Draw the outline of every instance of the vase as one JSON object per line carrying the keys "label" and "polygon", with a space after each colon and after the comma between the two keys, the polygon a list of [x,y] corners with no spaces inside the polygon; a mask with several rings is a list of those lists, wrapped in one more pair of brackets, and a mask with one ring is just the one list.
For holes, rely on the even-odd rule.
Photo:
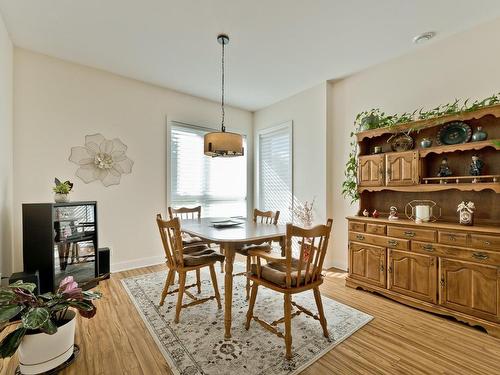
{"label": "vase", "polygon": [[44,333],[27,333],[23,338],[19,347],[18,352],[21,373],[28,375],[44,373],[49,371],[57,367],[65,362],[72,356],[74,348],[75,329],[76,315],[74,311],[68,310],[65,316],[66,322],[60,326],[55,334],[51,335]]}
{"label": "vase", "polygon": [[476,131],[473,133],[472,137],[472,141],[483,141],[487,139],[488,135],[485,131],[483,131],[481,126],[478,126]]}
{"label": "vase", "polygon": [[69,194],[55,193],[54,196],[54,201],[57,203],[64,203],[69,202]]}
{"label": "vase", "polygon": [[428,138],[423,138],[420,142],[421,147],[424,148],[428,148],[432,146],[432,140]]}

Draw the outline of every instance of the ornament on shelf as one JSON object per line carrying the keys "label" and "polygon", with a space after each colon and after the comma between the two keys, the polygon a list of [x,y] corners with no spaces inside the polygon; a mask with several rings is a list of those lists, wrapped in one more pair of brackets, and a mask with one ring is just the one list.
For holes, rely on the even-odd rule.
{"label": "ornament on shelf", "polygon": [[441,208],[437,204],[437,203],[431,200],[411,200],[405,207],[405,213],[408,219],[413,220],[418,224],[425,222],[432,222],[437,221],[441,214]]}
{"label": "ornament on shelf", "polygon": [[448,164],[448,159],[445,157],[444,157],[441,162],[438,173],[437,174],[438,177],[448,177],[452,175],[452,172]]}
{"label": "ornament on shelf", "polygon": [[476,153],[472,156],[472,160],[470,165],[469,174],[472,176],[479,176],[482,174],[482,170],[484,167],[484,163],[479,157]]}
{"label": "ornament on shelf", "polygon": [[482,141],[487,139],[488,135],[483,129],[482,131],[482,126],[478,126],[476,131],[472,134],[472,140],[473,142],[478,141]]}
{"label": "ornament on shelf", "polygon": [[388,218],[390,220],[397,220],[399,219],[397,209],[397,207],[393,206],[391,206]]}
{"label": "ornament on shelf", "polygon": [[463,201],[458,205],[457,210],[458,213],[459,211],[459,223],[462,225],[473,225],[473,223],[475,207],[474,203],[471,201],[465,202],[467,201]]}
{"label": "ornament on shelf", "polygon": [[372,217],[377,218],[380,216],[380,213],[375,209],[372,214]]}
{"label": "ornament on shelf", "polygon": [[364,212],[363,210],[362,214],[364,217],[369,217],[369,211],[366,209],[364,209]]}
{"label": "ornament on shelf", "polygon": [[428,148],[432,146],[432,140],[430,138],[424,137],[420,142],[420,146],[423,148]]}
{"label": "ornament on shelf", "polygon": [[375,146],[373,150],[374,155],[375,154],[379,154],[382,153],[382,147],[380,146]]}

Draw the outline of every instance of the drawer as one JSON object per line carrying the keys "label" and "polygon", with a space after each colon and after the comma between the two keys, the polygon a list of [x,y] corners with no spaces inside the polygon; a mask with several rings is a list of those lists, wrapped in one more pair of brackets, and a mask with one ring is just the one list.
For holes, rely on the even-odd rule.
{"label": "drawer", "polygon": [[396,237],[415,240],[436,242],[436,231],[434,230],[413,228],[402,227],[392,226],[387,226],[387,235],[392,237]]}
{"label": "drawer", "polygon": [[496,250],[500,250],[500,236],[487,235],[471,234],[470,235],[470,246],[475,248]]}
{"label": "drawer", "polygon": [[365,224],[360,222],[356,222],[350,221],[349,224],[349,230],[357,232],[364,232],[365,230]]}
{"label": "drawer", "polygon": [[383,235],[387,234],[386,233],[386,225],[378,224],[367,224],[366,227],[366,232],[369,233]]}
{"label": "drawer", "polygon": [[468,235],[465,233],[439,231],[438,234],[438,243],[453,245],[466,247],[468,244],[467,239]]}
{"label": "drawer", "polygon": [[349,232],[349,240],[351,241],[371,244],[384,247],[403,250],[409,250],[409,241],[402,239],[363,233]]}
{"label": "drawer", "polygon": [[495,265],[500,265],[500,253],[498,252],[484,251],[451,246],[422,242],[412,241],[411,246],[411,250],[416,252],[435,255],[436,256],[454,258],[479,263]]}

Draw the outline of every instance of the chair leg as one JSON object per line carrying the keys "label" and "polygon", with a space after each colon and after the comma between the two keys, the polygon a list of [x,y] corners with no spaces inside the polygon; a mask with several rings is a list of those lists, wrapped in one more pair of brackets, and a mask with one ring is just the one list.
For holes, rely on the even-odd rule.
{"label": "chair leg", "polygon": [[212,263],[209,267],[212,281],[212,283],[214,290],[215,296],[219,310],[220,309],[222,308],[220,296],[218,288],[217,277],[216,278],[215,268],[213,264]]}
{"label": "chair leg", "polygon": [[[247,276],[246,283],[246,300],[248,300],[250,295],[251,283],[250,285],[250,280]],[[247,254],[246,265],[246,272],[249,273],[251,268],[251,256],[248,256]]]}
{"label": "chair leg", "polygon": [[201,292],[201,280],[200,269],[196,269],[196,279],[197,291],[199,295]]}
{"label": "chair leg", "polygon": [[163,306],[164,302],[165,299],[168,293],[168,290],[174,276],[175,271],[174,271],[171,269],[169,269],[165,283],[164,287],[162,292],[160,301],[159,306]]}
{"label": "chair leg", "polygon": [[313,290],[316,303],[320,319],[320,321],[323,331],[324,336],[329,339],[329,335],[327,327],[327,322],[324,313],[321,296],[319,289],[319,287],[314,287]]}
{"label": "chair leg", "polygon": [[291,324],[291,295],[288,293],[284,293],[284,309],[285,337],[286,355],[286,359],[290,360],[292,357],[292,347]]}
{"label": "chair leg", "polygon": [[253,318],[253,312],[257,294],[258,290],[258,284],[254,282],[251,289],[251,293],[247,315],[247,321],[246,319],[245,329],[248,330],[250,326],[251,319]]}
{"label": "chair leg", "polygon": [[[223,244],[219,245],[219,251],[221,255],[225,255],[225,252],[223,246],[221,245]],[[220,263],[221,269],[221,273],[224,273],[224,263],[222,260]]]}
{"label": "chair leg", "polygon": [[177,304],[176,306],[175,323],[179,323],[179,318],[182,306],[183,298],[185,287],[186,276],[186,272],[179,272],[179,287]]}

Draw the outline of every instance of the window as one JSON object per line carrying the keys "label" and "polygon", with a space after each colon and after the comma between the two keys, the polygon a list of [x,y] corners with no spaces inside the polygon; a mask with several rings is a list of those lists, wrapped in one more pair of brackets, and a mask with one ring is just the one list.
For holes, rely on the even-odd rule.
{"label": "window", "polygon": [[[171,206],[193,206],[202,205],[202,216],[247,216],[247,157],[221,158],[213,158],[205,156],[203,152],[204,136],[210,130],[174,122],[171,127],[170,134],[171,184]],[[246,150],[246,138],[243,144]]]}
{"label": "window", "polygon": [[257,176],[258,180],[258,207],[262,210],[280,210],[280,222],[291,222],[292,218],[291,211],[293,203],[292,159],[292,122],[287,123],[260,131],[258,135],[258,172]]}

